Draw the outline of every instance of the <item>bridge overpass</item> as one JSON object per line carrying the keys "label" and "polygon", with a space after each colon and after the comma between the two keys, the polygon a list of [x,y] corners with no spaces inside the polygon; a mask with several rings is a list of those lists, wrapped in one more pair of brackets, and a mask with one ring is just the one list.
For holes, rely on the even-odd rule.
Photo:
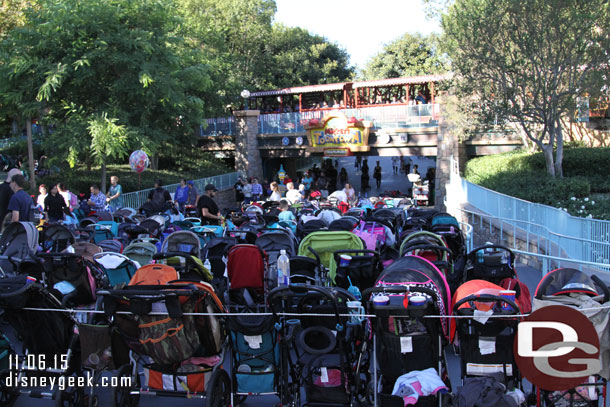
{"label": "bridge overpass", "polygon": [[[236,169],[253,176],[273,178],[281,164],[291,177],[295,177],[300,169],[308,167],[326,157],[340,155],[385,156],[416,156],[437,157],[443,141],[447,136],[447,132],[441,132],[439,124],[444,120],[442,98],[436,98],[439,103],[418,105],[389,105],[350,109],[324,109],[302,112],[262,114],[257,110],[237,111],[230,117],[210,119],[199,130],[205,149],[235,162]],[[363,125],[362,131],[367,133],[366,141],[357,145],[352,143],[331,143],[327,147],[315,143],[312,137],[317,121],[321,125],[324,119],[333,116],[355,119]],[[459,142],[455,154],[463,161],[471,157],[495,154],[519,148],[522,144],[520,138],[515,135],[503,133],[487,133]]]}

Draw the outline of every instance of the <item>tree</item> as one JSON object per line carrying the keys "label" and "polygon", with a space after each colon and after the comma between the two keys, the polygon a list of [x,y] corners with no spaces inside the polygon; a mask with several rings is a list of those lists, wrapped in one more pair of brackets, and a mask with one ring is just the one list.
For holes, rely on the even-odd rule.
{"label": "tree", "polygon": [[271,37],[266,46],[266,53],[273,56],[272,64],[268,67],[267,88],[277,88],[340,82],[350,79],[355,73],[354,68],[349,65],[349,54],[337,45],[320,36],[312,34],[303,28],[293,27],[286,27],[281,24],[274,24],[272,30]]}
{"label": "tree", "polygon": [[153,0],[139,0],[127,2],[115,0],[44,0],[39,8],[26,12],[26,25],[12,30],[0,45],[5,63],[0,65],[0,73],[6,73],[10,80],[0,86],[0,101],[20,109],[12,100],[16,89],[23,88],[28,100],[35,94],[40,111],[44,110],[46,123],[52,125],[53,133],[45,141],[48,155],[58,160],[68,160],[72,165],[78,160],[97,156],[103,162],[122,153],[124,146],[112,143],[100,148],[93,123],[103,117],[117,126],[124,126],[130,147],[144,148],[150,153],[156,153],[169,143],[179,143],[185,146],[193,146],[196,140],[195,130],[203,120],[206,110],[205,98],[216,93],[200,49],[176,34],[183,23],[172,2],[160,2]]}
{"label": "tree", "polygon": [[364,80],[369,80],[400,77],[443,73],[447,72],[447,62],[443,56],[439,54],[437,44],[438,38],[434,35],[424,36],[420,34],[414,34],[406,33],[401,37],[384,46],[383,50],[370,59],[363,70],[362,75]]}
{"label": "tree", "polygon": [[528,138],[544,152],[548,174],[562,177],[563,141],[561,118],[574,112],[576,98],[586,92],[597,93],[602,87],[599,81],[601,69],[607,69],[610,48],[609,3],[604,0],[581,1],[577,0],[456,0],[443,17],[444,41],[451,57],[453,70],[459,75],[463,91],[475,95],[483,112],[495,112],[502,119],[518,123]]}
{"label": "tree", "polygon": [[271,38],[272,22],[276,9],[275,0],[177,0],[186,23],[183,27],[183,34],[187,36],[203,50],[206,59],[215,69],[215,80],[222,84],[222,89],[219,94],[222,106],[239,99],[240,92],[244,89],[251,90],[265,88],[267,84],[264,79],[274,57],[265,51],[265,45]]}

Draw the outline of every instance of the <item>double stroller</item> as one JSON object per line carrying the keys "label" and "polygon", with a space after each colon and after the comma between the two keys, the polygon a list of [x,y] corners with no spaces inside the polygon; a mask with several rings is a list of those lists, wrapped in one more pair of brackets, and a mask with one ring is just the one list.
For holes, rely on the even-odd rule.
{"label": "double stroller", "polygon": [[[229,375],[221,368],[224,357],[223,347],[225,340],[223,324],[224,307],[211,285],[202,282],[177,280],[178,274],[173,268],[165,265],[149,265],[144,272],[138,271],[127,286],[121,289],[103,290],[97,293],[103,297],[103,309],[106,316],[130,351],[128,360],[119,368],[118,377],[130,377],[131,386],[120,386],[114,389],[115,405],[124,406],[135,405],[140,395],[196,398],[206,398],[210,406],[223,406],[229,403],[231,387]],[[201,313],[207,315],[191,315]]]}
{"label": "double stroller", "polygon": [[397,260],[384,270],[378,279],[375,287],[365,290],[363,296],[368,312],[374,314],[373,330],[376,334],[374,346],[376,347],[378,360],[373,379],[368,387],[368,398],[370,403],[383,406],[402,406],[408,403],[424,406],[438,405],[450,388],[444,351],[444,346],[449,343],[452,337],[452,326],[444,316],[451,315],[450,301],[451,295],[447,282],[442,272],[432,262],[417,256],[406,256]]}

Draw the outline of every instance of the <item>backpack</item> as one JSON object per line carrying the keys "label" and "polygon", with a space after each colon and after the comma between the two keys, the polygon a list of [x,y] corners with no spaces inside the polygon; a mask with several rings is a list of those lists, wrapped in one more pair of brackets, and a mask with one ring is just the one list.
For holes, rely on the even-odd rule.
{"label": "backpack", "polygon": [[70,192],[69,191],[70,196],[69,203],[70,208],[73,209],[78,207],[78,198],[74,193]]}
{"label": "backpack", "polygon": [[153,206],[154,209],[160,211],[167,209],[167,203],[165,197],[165,190],[161,189],[156,189],[153,194],[152,200],[151,202]]}

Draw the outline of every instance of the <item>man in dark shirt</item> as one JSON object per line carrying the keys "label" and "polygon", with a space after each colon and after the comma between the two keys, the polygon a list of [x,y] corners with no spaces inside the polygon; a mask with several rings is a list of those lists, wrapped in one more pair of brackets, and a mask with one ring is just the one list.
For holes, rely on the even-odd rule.
{"label": "man in dark shirt", "polygon": [[223,218],[220,214],[218,206],[213,199],[218,191],[213,184],[206,185],[204,194],[200,196],[197,204],[198,212],[201,216],[202,224],[217,225]]}
{"label": "man in dark shirt", "polygon": [[8,209],[12,211],[12,215],[11,222],[30,221],[30,217],[33,204],[32,198],[23,190],[27,186],[27,182],[22,174],[13,175],[10,186],[14,193],[9,202]]}
{"label": "man in dark shirt", "polygon": [[13,195],[13,191],[11,188],[11,180],[14,175],[21,174],[21,170],[14,168],[8,172],[7,177],[5,182],[0,185],[0,223],[2,223],[8,212],[8,207],[10,199]]}

